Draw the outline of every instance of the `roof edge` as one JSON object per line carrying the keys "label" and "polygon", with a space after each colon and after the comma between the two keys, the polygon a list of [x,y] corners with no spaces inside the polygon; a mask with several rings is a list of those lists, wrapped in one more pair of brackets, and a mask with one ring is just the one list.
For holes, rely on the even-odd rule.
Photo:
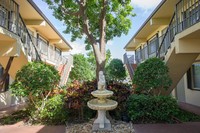
{"label": "roof edge", "polygon": [[128,45],[136,36],[148,22],[155,14],[162,6],[167,0],[162,0],[159,4],[150,15],[141,26],[133,36],[129,41],[124,48],[125,50]]}
{"label": "roof edge", "polygon": [[72,50],[73,48],[72,47],[64,38],[59,32],[53,25],[50,21],[39,8],[32,0],[26,0],[33,6],[31,7],[35,7],[34,8],[44,19],[50,26],[61,38]]}

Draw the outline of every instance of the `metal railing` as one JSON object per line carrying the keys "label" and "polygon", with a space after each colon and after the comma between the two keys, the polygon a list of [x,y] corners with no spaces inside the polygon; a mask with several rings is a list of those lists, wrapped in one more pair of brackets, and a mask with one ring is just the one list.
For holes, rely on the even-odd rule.
{"label": "metal railing", "polygon": [[200,22],[200,0],[180,0],[176,5],[176,9],[172,17],[168,27],[164,35],[163,35],[158,38],[159,37],[155,37],[152,41],[148,41],[147,40],[148,44],[142,48],[141,47],[135,51],[136,63],[138,64],[147,59],[151,57],[157,57],[161,58],[164,57],[168,50],[171,46],[171,44],[174,40],[174,39],[177,34],[182,32],[188,28],[199,22]]}
{"label": "metal railing", "polygon": [[60,64],[65,64],[67,59],[63,57],[60,53],[61,52],[56,51],[51,45],[48,45],[48,43],[39,38],[37,38],[33,36],[31,36],[31,37],[34,43],[35,41],[36,45],[36,48],[38,52],[41,57],[41,60],[46,61],[48,61],[46,60],[53,62],[57,67]]}
{"label": "metal railing", "polygon": [[[190,27],[199,22],[200,22],[200,0],[180,0],[176,5],[176,9],[174,14],[167,29],[167,31],[164,36],[160,46],[157,53],[157,57],[163,57],[167,52],[168,48],[171,47],[171,44],[174,40],[174,36],[175,38],[176,34],[180,33]],[[165,54],[163,54],[164,52]]]}
{"label": "metal railing", "polygon": [[144,47],[142,49],[141,47],[135,51],[135,56],[136,64],[139,64],[147,59],[152,57],[156,57],[156,53],[160,45],[160,41],[163,37],[164,36],[158,37],[157,36],[155,37],[149,41],[146,42],[149,42],[142,46]]}
{"label": "metal railing", "polygon": [[22,43],[26,54],[32,57],[33,60],[40,60],[40,57],[38,53],[34,43],[33,42],[24,22],[21,16],[20,17],[19,9],[19,5],[13,0],[0,0],[0,26],[9,31],[15,34],[20,37]]}

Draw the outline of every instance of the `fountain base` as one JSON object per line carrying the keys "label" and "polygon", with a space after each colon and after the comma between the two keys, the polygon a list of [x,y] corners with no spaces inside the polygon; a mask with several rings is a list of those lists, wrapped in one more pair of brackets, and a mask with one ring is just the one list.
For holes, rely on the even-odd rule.
{"label": "fountain base", "polygon": [[112,131],[110,120],[106,118],[106,111],[104,110],[98,110],[98,118],[94,121],[92,129],[94,131]]}

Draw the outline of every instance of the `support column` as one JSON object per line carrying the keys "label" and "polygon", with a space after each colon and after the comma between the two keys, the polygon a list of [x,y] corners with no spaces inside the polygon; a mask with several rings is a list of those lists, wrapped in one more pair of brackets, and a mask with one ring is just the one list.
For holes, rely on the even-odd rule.
{"label": "support column", "polygon": [[6,77],[8,76],[8,71],[9,71],[14,58],[15,57],[10,57],[7,64],[6,69],[5,69],[3,74],[1,78],[0,76],[0,89],[2,89],[6,81]]}

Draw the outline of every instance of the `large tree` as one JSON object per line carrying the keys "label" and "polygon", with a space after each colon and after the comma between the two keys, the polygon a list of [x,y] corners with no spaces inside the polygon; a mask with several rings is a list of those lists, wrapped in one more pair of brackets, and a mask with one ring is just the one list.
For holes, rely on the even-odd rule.
{"label": "large tree", "polygon": [[119,37],[123,34],[127,34],[131,26],[130,17],[135,15],[132,12],[133,8],[131,5],[131,0],[44,0],[49,6],[53,10],[54,14],[53,15],[58,19],[64,22],[66,26],[64,33],[71,33],[72,37],[71,40],[74,41],[78,38],[85,38],[85,42],[88,46],[92,46],[94,53],[96,61],[96,73],[98,77],[98,71],[104,71],[106,58],[106,44],[108,40],[112,40],[115,37]]}

